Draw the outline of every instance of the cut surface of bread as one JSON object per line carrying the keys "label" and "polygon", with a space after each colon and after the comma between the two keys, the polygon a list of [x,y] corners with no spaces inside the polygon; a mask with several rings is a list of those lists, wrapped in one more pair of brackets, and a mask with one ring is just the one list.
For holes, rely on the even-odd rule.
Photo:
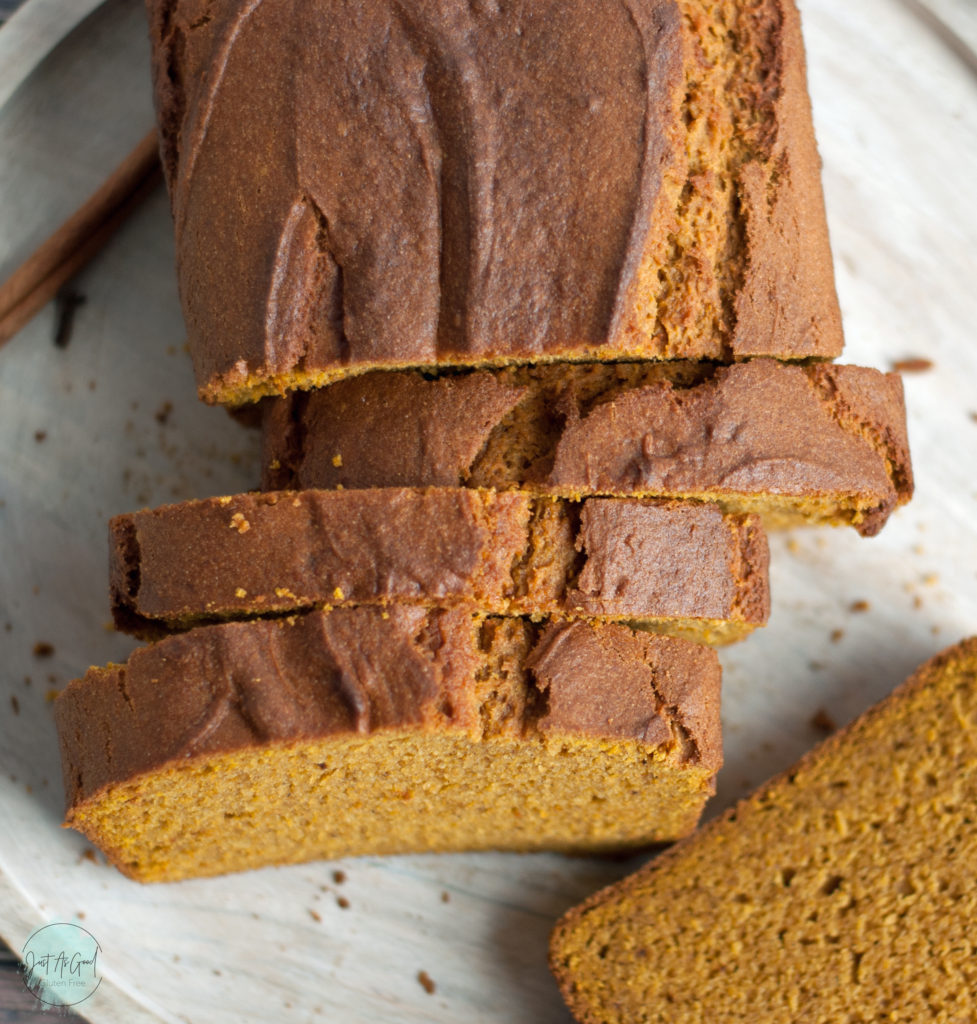
{"label": "cut surface of bread", "polygon": [[876,534],[895,507],[909,500],[913,487],[901,378],[868,368],[833,364],[798,366],[761,359],[729,366],[694,363],[580,364],[459,373],[431,379],[417,372],[372,373],[311,392],[266,401],[264,412],[264,487],[268,489],[438,485],[528,489],[572,498],[600,494],[716,501],[730,511],[759,513],[769,526],[806,522],[854,525],[862,534]]}
{"label": "cut surface of bread", "polygon": [[139,634],[186,628],[209,621],[293,612],[313,607],[403,603],[442,607],[463,603],[482,613],[624,620],[663,632],[714,642],[731,642],[766,622],[769,613],[768,546],[758,517],[723,514],[717,506],[600,498],[577,503],[525,494],[453,488],[388,489],[253,493],[189,502],[118,516],[110,522],[110,563],[113,612],[118,628]]}
{"label": "cut surface of bread", "polygon": [[577,622],[538,627],[523,619],[473,617],[463,611],[340,609],[279,620],[205,626],[133,652],[126,664],[93,669],[67,687],[55,704],[67,798],[67,824],[86,834],[124,873],[143,881],[175,880],[267,865],[363,854],[484,849],[600,851],[672,840],[694,828],[721,762],[718,661],[713,649],[675,638]]}
{"label": "cut surface of bread", "polygon": [[726,361],[760,355],[791,359],[836,357],[842,344],[798,16],[793,0],[607,0],[596,28],[591,0],[519,0],[503,5],[446,0],[342,5],[295,0],[249,3],[148,0],[162,154],[174,215],[180,290],[201,396],[234,405],[376,368],[494,365],[561,360],[706,358]]}
{"label": "cut surface of bread", "polygon": [[977,643],[974,637],[936,656],[893,694],[762,789],[633,876],[600,893],[562,918],[551,940],[551,963],[567,1002],[580,1022],[607,1024],[803,1021],[807,1023],[967,1021],[977,1018],[977,963],[973,933],[977,902],[972,870],[977,858]]}

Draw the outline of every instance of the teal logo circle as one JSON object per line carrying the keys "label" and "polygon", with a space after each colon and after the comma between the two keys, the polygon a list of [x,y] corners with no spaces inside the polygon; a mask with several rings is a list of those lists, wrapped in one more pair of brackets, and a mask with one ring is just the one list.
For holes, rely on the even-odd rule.
{"label": "teal logo circle", "polygon": [[53,1006],[72,1006],[89,998],[99,986],[101,979],[98,969],[100,946],[93,936],[81,926],[70,923],[52,923],[37,930],[28,939],[23,948],[22,959],[23,980],[28,990],[42,1003]]}

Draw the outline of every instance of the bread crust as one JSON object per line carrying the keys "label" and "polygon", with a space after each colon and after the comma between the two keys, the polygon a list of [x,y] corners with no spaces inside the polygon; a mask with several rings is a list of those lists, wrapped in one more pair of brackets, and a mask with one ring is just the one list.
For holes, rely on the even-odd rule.
{"label": "bread crust", "polygon": [[143,636],[226,619],[290,613],[316,607],[405,604],[446,607],[458,604],[483,613],[622,620],[643,623],[663,632],[733,639],[766,622],[769,613],[768,548],[758,517],[723,514],[717,506],[624,499],[589,499],[579,504],[518,493],[451,488],[369,490],[274,492],[193,501],[115,517],[110,524],[110,570],[113,613],[118,628]]}
{"label": "bread crust", "polygon": [[[451,738],[474,746],[500,741],[542,754],[549,744],[593,744],[594,752],[634,750],[639,760],[657,763],[676,784],[676,820],[686,832],[697,818],[721,762],[718,658],[709,647],[611,625],[593,626],[578,622],[537,626],[523,620],[474,618],[468,612],[396,607],[386,610],[362,608],[315,612],[286,619],[202,627],[135,651],[125,664],[92,669],[65,689],[55,703],[66,795],[66,822],[88,834],[126,872],[140,877],[147,857],[166,857],[153,835],[107,837],[127,808],[136,812],[146,785],[159,785],[163,794],[174,792],[182,777],[257,756],[262,776],[275,785],[274,761],[302,748],[326,749],[323,744],[396,737]],[[258,812],[248,797],[230,793],[221,807],[236,817]],[[587,823],[568,822],[565,844],[588,848]],[[462,832],[452,838],[453,849],[484,848],[494,843]],[[472,779],[473,793],[489,800],[498,782],[487,764],[490,778]],[[653,822],[635,825],[630,839],[663,840]],[[332,854],[364,852],[352,832]],[[343,820],[318,824],[342,838]],[[187,834],[194,829],[193,807],[184,807]],[[411,813],[410,805],[395,801],[394,816]],[[220,786],[219,774],[203,778],[205,786]],[[413,785],[434,783],[433,770]],[[275,806],[261,811],[275,821]]]}
{"label": "bread crust", "polygon": [[504,8],[445,0],[390,5],[375,0],[325,9],[310,0],[240,0],[204,5],[198,0],[148,0],[161,143],[175,222],[181,297],[201,396],[234,405],[295,388],[309,388],[374,368],[485,366],[524,362],[634,358],[832,358],[843,346],[796,10],[792,0],[617,0],[604,6],[597,33],[588,0],[521,0]]}
{"label": "bread crust", "polygon": [[[338,383],[313,393],[266,401],[264,413],[264,486],[273,488],[429,485],[516,487],[572,498],[596,494],[719,501],[727,508],[810,522],[852,523],[864,535],[877,534],[895,507],[908,501],[914,489],[900,376],[862,367],[835,364],[791,365],[760,359],[727,367],[692,363],[587,365],[479,371],[428,380],[417,372],[375,373]],[[469,423],[460,424],[466,408],[473,410]]]}

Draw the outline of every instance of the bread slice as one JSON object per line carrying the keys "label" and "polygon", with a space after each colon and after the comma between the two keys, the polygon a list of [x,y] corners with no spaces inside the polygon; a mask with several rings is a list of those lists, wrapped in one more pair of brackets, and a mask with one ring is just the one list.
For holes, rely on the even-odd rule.
{"label": "bread slice", "polygon": [[516,0],[505,5],[446,2],[323,4],[309,0],[204,5],[198,0],[148,0],[162,150],[174,215],[180,291],[201,396],[234,405],[295,388],[309,388],[373,368],[467,366],[562,360],[701,358],[727,361],[760,355],[793,359],[837,357],[842,339],[808,96],[799,19],[793,0],[607,0],[595,33],[592,0]]}
{"label": "bread slice", "polygon": [[494,849],[611,850],[675,839],[694,828],[720,763],[719,664],[712,648],[612,625],[558,624],[540,628],[520,619],[473,617],[462,610],[342,608],[280,620],[206,626],[133,652],[126,664],[93,669],[67,687],[55,703],[67,799],[66,823],[84,833],[126,874],[142,881],[167,881],[318,858],[405,852]]}
{"label": "bread slice", "polygon": [[977,858],[977,646],[976,637],[953,647],[923,666],[903,687],[738,806],[628,879],[600,893],[564,917],[552,936],[551,963],[567,1002],[579,1020],[591,1024],[715,1021],[725,1024],[795,1021],[825,1024],[847,1021],[968,1021],[977,1018],[977,970],[973,934],[975,911],[973,868]]}
{"label": "bread slice", "polygon": [[769,617],[768,548],[758,517],[725,515],[715,506],[622,499],[589,499],[579,504],[513,492],[500,493],[459,488],[421,489],[394,488],[359,491],[310,491],[251,494],[182,503],[116,517],[110,524],[112,613],[119,628],[142,635],[224,619],[292,612],[313,607],[405,603],[444,607],[464,603],[484,613],[624,620],[658,631],[718,643],[740,639]]}
{"label": "bread slice", "polygon": [[717,501],[729,511],[760,513],[768,525],[803,522],[851,523],[863,534],[876,534],[894,508],[910,499],[913,487],[901,378],[864,367],[829,364],[800,366],[757,360],[726,367],[690,363],[562,365],[464,373],[430,379],[415,372],[373,373],[317,391],[266,402],[264,430],[264,488],[441,485],[528,489],[575,498],[589,493]]}

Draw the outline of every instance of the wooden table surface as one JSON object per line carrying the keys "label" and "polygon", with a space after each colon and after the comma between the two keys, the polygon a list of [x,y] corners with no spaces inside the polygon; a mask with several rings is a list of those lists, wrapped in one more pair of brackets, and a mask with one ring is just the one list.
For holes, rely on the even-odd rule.
{"label": "wooden table surface", "polygon": [[[66,1012],[61,1014],[43,1013],[36,999],[26,990],[20,975],[18,958],[0,939],[0,1024],[24,1024],[31,1021],[49,1020],[54,1016],[70,1016],[78,1019],[76,1014]],[[0,27],[20,4],[23,0],[0,0]]]}
{"label": "wooden table surface", "polygon": [[[37,1002],[24,986],[18,968],[19,960],[0,939],[0,1024],[22,1024],[22,1022],[46,1020],[51,1019],[52,1013],[42,1014]],[[23,0],[0,0],[0,27],[22,1]]]}
{"label": "wooden table surface", "polygon": [[[70,1017],[80,1021],[78,1015],[68,1010],[43,1012],[37,1001],[25,988],[20,974],[18,957],[0,940],[0,1024],[25,1024],[60,1017]],[[24,0],[0,0],[0,29],[4,22]]]}
{"label": "wooden table surface", "polygon": [[38,1002],[25,988],[20,974],[18,958],[0,941],[0,1024],[36,1024],[41,1021],[50,1021],[56,1018],[70,1018],[76,1021],[82,1021],[80,1017],[69,1008],[43,1010]]}

